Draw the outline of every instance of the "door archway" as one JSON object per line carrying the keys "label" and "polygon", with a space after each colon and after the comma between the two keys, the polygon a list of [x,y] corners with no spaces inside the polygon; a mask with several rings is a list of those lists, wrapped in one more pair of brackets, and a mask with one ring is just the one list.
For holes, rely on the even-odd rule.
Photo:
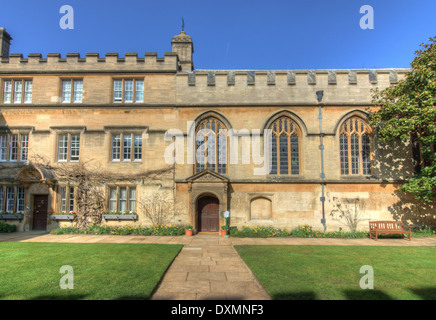
{"label": "door archway", "polygon": [[209,195],[205,196],[201,197],[197,200],[198,232],[219,232],[219,209],[220,205],[217,197]]}

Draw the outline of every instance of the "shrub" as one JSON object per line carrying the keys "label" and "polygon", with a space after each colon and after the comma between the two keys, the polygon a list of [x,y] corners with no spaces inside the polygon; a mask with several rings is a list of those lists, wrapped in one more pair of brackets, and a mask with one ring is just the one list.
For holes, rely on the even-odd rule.
{"label": "shrub", "polygon": [[435,236],[436,234],[436,229],[435,227],[423,226],[421,227],[413,228],[412,231],[412,236],[417,237]]}
{"label": "shrub", "polygon": [[369,237],[368,232],[343,232],[341,227],[338,231],[332,232],[328,232],[324,233],[320,231],[315,230],[309,225],[303,225],[296,228],[292,230],[291,234],[293,237],[314,238],[365,238]]}
{"label": "shrub", "polygon": [[185,226],[178,226],[173,224],[169,225],[165,225],[160,224],[153,226],[153,235],[162,236],[173,236],[184,235],[185,233]]}
{"label": "shrub", "polygon": [[133,234],[147,236],[151,235],[164,236],[173,236],[182,235],[185,233],[184,226],[168,225],[157,225],[153,227],[131,226],[110,226],[94,224],[89,227],[84,229],[80,229],[75,227],[65,227],[52,230],[51,233],[56,235],[65,234],[91,234],[100,235],[104,234],[113,235],[128,235]]}
{"label": "shrub", "polygon": [[15,232],[16,230],[16,225],[12,225],[2,222],[0,222],[0,233],[8,233]]}
{"label": "shrub", "polygon": [[235,237],[254,237],[258,238],[279,237],[287,237],[291,235],[287,230],[283,229],[276,228],[271,226],[256,226],[252,227],[243,227],[241,231],[236,227],[230,227],[230,236]]}

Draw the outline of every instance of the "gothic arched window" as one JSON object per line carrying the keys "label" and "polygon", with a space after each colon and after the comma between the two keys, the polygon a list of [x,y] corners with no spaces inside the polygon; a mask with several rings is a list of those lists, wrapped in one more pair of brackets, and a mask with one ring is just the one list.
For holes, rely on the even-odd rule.
{"label": "gothic arched window", "polygon": [[272,131],[270,166],[270,174],[290,175],[299,175],[301,166],[300,159],[301,137],[301,131],[298,125],[294,121],[287,117],[283,116],[273,122],[269,129],[273,130]]}
{"label": "gothic arched window", "polygon": [[227,170],[227,128],[221,121],[214,117],[209,117],[201,121],[198,125],[196,131],[196,171],[197,173],[207,169],[221,174],[225,174]]}
{"label": "gothic arched window", "polygon": [[352,117],[343,122],[339,132],[341,173],[341,175],[357,174],[370,175],[371,173],[371,144],[372,136],[371,138],[372,131],[368,124],[362,119],[358,117]]}

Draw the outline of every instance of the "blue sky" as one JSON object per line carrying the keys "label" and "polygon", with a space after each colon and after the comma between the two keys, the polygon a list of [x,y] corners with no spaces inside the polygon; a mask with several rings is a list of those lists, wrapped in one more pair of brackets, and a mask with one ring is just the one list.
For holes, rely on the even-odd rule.
{"label": "blue sky", "polygon": [[[120,1],[106,0],[23,0],[19,1],[2,1],[0,15],[0,25],[6,28],[13,38],[11,53],[22,53],[25,57],[30,53],[59,53],[63,56],[70,52],[77,52],[84,56],[89,52],[98,52],[102,57],[108,52],[117,52],[122,56],[127,52],[137,52],[140,57],[146,52],[157,52],[159,57],[171,51],[171,38],[181,31],[181,16],[185,21],[185,31],[192,37],[194,44],[194,65],[196,69],[241,69],[260,70],[375,68],[408,68],[419,45],[436,35],[436,0],[430,0],[284,0],[153,0],[124,0]],[[71,5],[74,10],[74,30],[62,30],[58,24],[63,15],[59,11],[62,5]],[[359,23],[362,15],[359,11],[362,5],[371,5],[374,10],[374,29],[361,30]]]}

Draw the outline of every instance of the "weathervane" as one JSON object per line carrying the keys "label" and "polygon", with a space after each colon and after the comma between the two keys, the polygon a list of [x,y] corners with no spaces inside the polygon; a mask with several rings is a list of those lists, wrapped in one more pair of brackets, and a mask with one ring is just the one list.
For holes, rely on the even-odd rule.
{"label": "weathervane", "polygon": [[183,16],[182,18],[182,31],[184,31],[185,24],[184,21]]}

